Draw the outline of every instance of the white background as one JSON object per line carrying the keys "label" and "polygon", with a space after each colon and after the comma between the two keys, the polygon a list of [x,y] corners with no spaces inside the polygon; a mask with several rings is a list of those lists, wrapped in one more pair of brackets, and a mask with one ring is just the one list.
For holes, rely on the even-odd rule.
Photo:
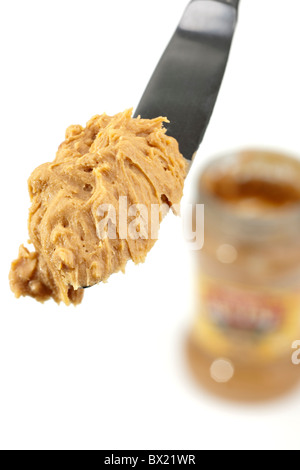
{"label": "white background", "polygon": [[[300,389],[281,401],[259,406],[228,405],[209,396],[197,387],[187,371],[183,351],[184,337],[193,319],[192,282],[189,253],[182,236],[181,221],[170,215],[163,225],[160,238],[145,264],[139,267],[129,266],[126,275],[116,275],[106,284],[89,290],[81,307],[68,308],[49,302],[43,306],[28,298],[16,301],[9,289],[7,277],[11,260],[16,257],[19,244],[27,240],[26,223],[29,202],[26,179],[37,165],[52,159],[68,125],[78,123],[84,124],[92,115],[105,112],[112,114],[137,104],[152,72],[177,23],[186,4],[186,0],[115,0],[1,1],[0,32],[1,54],[1,233],[0,394],[0,447],[8,449],[199,449],[299,449]],[[216,153],[250,145],[282,149],[300,156],[299,110],[300,106],[299,28],[300,0],[241,0],[239,25],[225,79],[212,121],[186,184],[187,198],[201,164]]]}

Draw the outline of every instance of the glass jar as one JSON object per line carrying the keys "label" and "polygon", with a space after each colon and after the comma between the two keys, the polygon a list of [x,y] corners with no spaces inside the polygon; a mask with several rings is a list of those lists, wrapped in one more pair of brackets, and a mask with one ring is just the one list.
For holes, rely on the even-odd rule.
{"label": "glass jar", "polygon": [[300,365],[292,363],[293,346],[300,337],[300,161],[283,155],[259,151],[246,151],[214,160],[206,168],[201,175],[197,201],[205,206],[205,240],[203,249],[195,253],[197,296],[196,306],[197,317],[188,342],[188,358],[194,374],[210,390],[228,398],[246,400],[258,400],[271,398],[282,394],[291,389],[300,380]]}

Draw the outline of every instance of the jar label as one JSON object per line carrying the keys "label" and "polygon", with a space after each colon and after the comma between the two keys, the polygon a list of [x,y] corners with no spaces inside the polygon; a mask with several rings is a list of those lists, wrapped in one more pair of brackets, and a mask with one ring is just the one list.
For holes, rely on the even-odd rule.
{"label": "jar label", "polygon": [[292,291],[280,291],[263,289],[258,291],[245,286],[239,286],[201,277],[200,282],[200,313],[197,320],[194,333],[198,342],[210,353],[219,356],[238,357],[242,360],[266,362],[284,356],[290,353],[293,342],[300,337],[300,294]]}

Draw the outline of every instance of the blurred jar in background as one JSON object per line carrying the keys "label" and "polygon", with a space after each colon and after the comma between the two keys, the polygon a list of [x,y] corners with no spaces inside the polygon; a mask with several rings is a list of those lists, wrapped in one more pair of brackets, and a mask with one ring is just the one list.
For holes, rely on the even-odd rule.
{"label": "blurred jar in background", "polygon": [[204,248],[194,254],[196,263],[197,305],[196,321],[190,336],[188,346],[189,363],[198,379],[212,391],[230,399],[257,400],[272,398],[287,392],[300,380],[300,367],[292,363],[292,344],[300,338],[300,161],[278,154],[255,151],[246,151],[215,160],[204,171],[200,179],[197,202],[205,205],[205,239]]}

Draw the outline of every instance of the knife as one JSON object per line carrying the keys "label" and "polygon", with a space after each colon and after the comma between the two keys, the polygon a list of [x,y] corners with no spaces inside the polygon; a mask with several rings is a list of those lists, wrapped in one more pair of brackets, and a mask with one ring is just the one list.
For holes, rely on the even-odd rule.
{"label": "knife", "polygon": [[170,122],[166,127],[169,135],[177,139],[181,152],[187,160],[192,160],[203,138],[215,105],[226,67],[237,20],[237,12],[239,0],[192,0],[187,7],[181,20],[149,83],[133,116],[151,119],[161,115],[167,116]]}
{"label": "knife", "polygon": [[239,0],[192,0],[187,7],[179,24],[171,40],[158,64],[135,112],[134,116],[149,119],[159,116],[167,116],[170,123],[166,125],[167,133],[178,141],[180,150],[186,159],[192,160],[202,141],[216,102],[225,71],[237,22]]}

